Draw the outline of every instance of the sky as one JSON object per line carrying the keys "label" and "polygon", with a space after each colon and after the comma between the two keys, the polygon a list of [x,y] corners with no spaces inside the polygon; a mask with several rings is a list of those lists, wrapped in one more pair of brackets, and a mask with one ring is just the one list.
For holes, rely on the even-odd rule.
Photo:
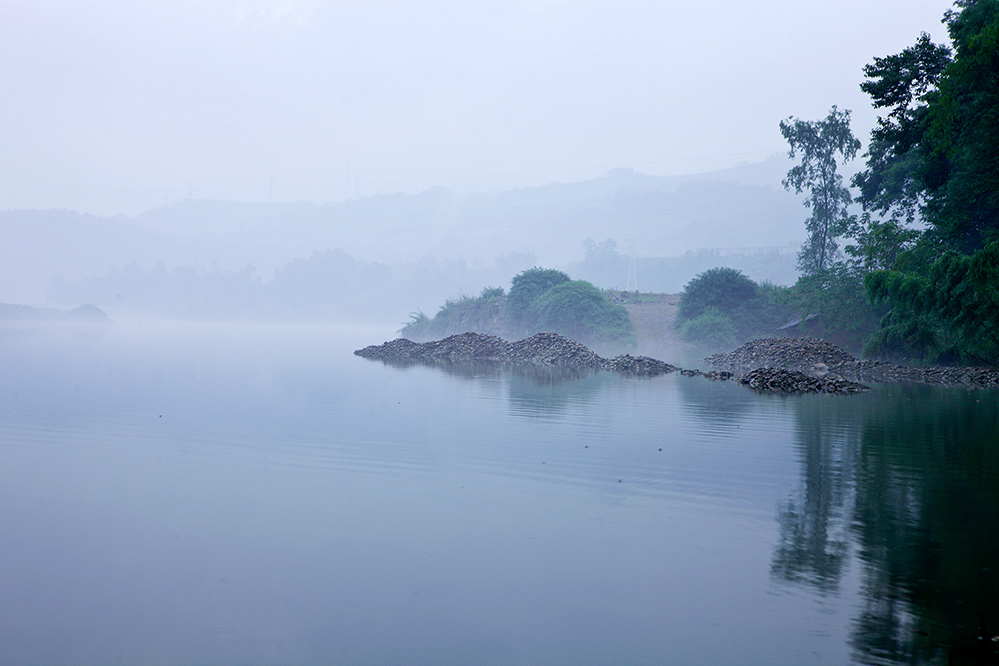
{"label": "sky", "polygon": [[69,208],[101,215],[132,214],[187,196],[246,201],[326,201],[442,186],[461,191],[485,191],[588,179],[620,166],[658,175],[700,172],[763,159],[787,149],[777,126],[783,118],[821,119],[833,105],[853,110],[854,132],[864,141],[877,118],[860,86],[864,64],[912,45],[923,30],[939,43],[947,39],[940,19],[951,4],[936,0],[749,1],[741,0],[573,2],[562,0],[479,0],[475,2],[324,2],[309,0],[171,0],[167,1],[7,0],[0,5],[0,208]]}

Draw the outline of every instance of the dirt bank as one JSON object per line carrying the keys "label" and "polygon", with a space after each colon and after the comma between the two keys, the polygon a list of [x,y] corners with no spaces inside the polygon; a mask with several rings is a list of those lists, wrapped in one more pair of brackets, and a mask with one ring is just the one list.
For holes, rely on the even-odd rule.
{"label": "dirt bank", "polygon": [[681,339],[675,325],[679,295],[665,294],[641,294],[635,298],[625,299],[621,303],[627,311],[634,327],[637,343],[637,353],[657,358],[669,359],[673,362],[685,362],[689,359],[700,358],[697,347]]}

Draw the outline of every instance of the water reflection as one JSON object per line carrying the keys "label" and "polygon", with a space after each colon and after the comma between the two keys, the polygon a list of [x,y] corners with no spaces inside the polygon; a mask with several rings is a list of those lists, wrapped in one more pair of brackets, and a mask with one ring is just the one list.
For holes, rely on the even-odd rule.
{"label": "water reflection", "polygon": [[797,447],[801,466],[801,485],[796,495],[781,503],[778,509],[780,541],[775,550],[771,574],[778,579],[807,586],[823,594],[837,592],[847,562],[849,549],[845,517],[845,507],[851,495],[858,437],[849,425],[853,405],[843,396],[798,396],[795,413]]}
{"label": "water reflection", "polygon": [[509,369],[506,376],[509,395],[509,405],[512,413],[532,417],[551,417],[563,415],[572,405],[579,406],[592,401],[613,377],[609,373],[583,369],[521,366]]}
{"label": "water reflection", "polygon": [[852,544],[861,568],[862,607],[852,622],[851,639],[855,661],[866,664],[999,664],[999,403],[999,393],[918,386],[883,387],[863,400],[804,399],[797,402],[798,442],[801,458],[801,489],[779,507],[780,542],[773,555],[773,576],[827,594],[838,589]]}
{"label": "water reflection", "polygon": [[417,367],[435,368],[453,377],[478,382],[485,380],[503,380],[507,388],[511,413],[532,417],[551,417],[563,415],[570,406],[584,404],[593,399],[612,378],[610,373],[587,368],[563,367],[539,365],[509,365],[488,361],[443,361],[431,363],[412,361],[382,360],[385,365],[402,369]]}
{"label": "water reflection", "polygon": [[[999,577],[999,393],[888,386],[863,396],[759,396],[736,384],[675,375],[643,380],[611,374],[473,364],[395,372],[349,354],[361,341],[344,338],[331,347],[326,331],[209,330],[124,333],[112,329],[104,341],[53,345],[26,339],[0,347],[0,581],[1,663],[128,662],[217,663],[324,663],[344,648],[343,662],[420,663],[732,663],[800,664],[809,662],[884,664],[997,663]],[[767,594],[775,586],[796,594]]]}
{"label": "water reflection", "polygon": [[694,415],[712,425],[721,423],[730,425],[739,423],[758,401],[761,398],[734,381],[714,381],[699,377],[680,377],[676,381],[680,397]]}

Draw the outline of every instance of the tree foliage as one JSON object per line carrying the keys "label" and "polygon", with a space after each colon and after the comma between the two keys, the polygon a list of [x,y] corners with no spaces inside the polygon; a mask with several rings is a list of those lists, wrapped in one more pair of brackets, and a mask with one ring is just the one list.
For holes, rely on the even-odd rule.
{"label": "tree foliage", "polygon": [[897,221],[913,222],[917,215],[923,189],[919,169],[921,154],[920,140],[929,123],[928,102],[951,58],[949,47],[933,44],[924,31],[915,45],[897,54],[875,59],[873,63],[864,67],[865,82],[859,87],[872,98],[874,109],[888,109],[887,115],[879,117],[876,127],[872,131],[867,156],[867,168],[855,176],[852,182],[860,191],[859,199],[865,209]]}
{"label": "tree foliage", "polygon": [[683,338],[692,342],[718,347],[732,345],[758,335],[771,335],[777,327],[786,321],[791,311],[782,301],[786,289],[767,284],[760,285],[736,269],[717,267],[699,274],[687,284],[679,299],[676,324]]}
{"label": "tree foliage", "polygon": [[[509,337],[517,337],[544,331],[556,332],[586,343],[622,343],[630,346],[635,342],[633,326],[627,312],[622,306],[615,304],[602,292],[587,281],[572,281],[564,272],[536,267],[524,271],[513,278],[509,296],[499,287],[486,287],[477,298],[467,296],[445,302],[432,319],[421,312],[411,313],[411,320],[399,332],[412,339],[431,339],[471,331]],[[516,316],[511,309],[511,303],[520,303]]]}
{"label": "tree foliage", "polygon": [[853,353],[860,353],[868,336],[877,327],[885,308],[876,304],[872,304],[866,292],[862,276],[846,262],[836,262],[821,272],[802,277],[795,285],[785,300],[799,316],[816,315],[806,326],[807,334],[826,339]]}
{"label": "tree foliage", "polygon": [[827,117],[820,121],[804,121],[791,117],[779,123],[781,132],[790,145],[789,155],[793,160],[800,153],[801,163],[791,169],[783,183],[784,187],[797,193],[809,191],[804,205],[813,211],[805,223],[809,234],[799,255],[799,269],[807,275],[823,271],[834,261],[838,245],[835,239],[847,232],[850,220],[846,209],[853,200],[837,171],[837,164],[840,157],[844,162],[852,160],[861,146],[850,130],[850,112],[833,106]]}
{"label": "tree foliage", "polygon": [[[875,107],[889,110],[873,131],[865,169],[854,178],[864,210],[889,217],[887,222],[869,222],[862,228],[869,233],[857,246],[856,258],[873,271],[864,279],[870,296],[890,307],[868,347],[875,354],[999,363],[995,309],[999,276],[995,269],[999,224],[999,0],[959,0],[944,17],[953,47],[933,44],[925,33],[914,46],[892,56],[877,59],[865,68],[864,91],[871,95]],[[906,224],[921,220],[922,230]]]}
{"label": "tree foliage", "polygon": [[999,357],[999,242],[993,242],[970,256],[950,249],[938,257],[927,272],[897,270],[872,272],[866,279],[868,291],[874,299],[897,304],[876,342],[886,351],[903,351],[913,355],[925,355],[930,350],[938,357],[992,362]]}
{"label": "tree foliage", "polygon": [[738,270],[725,267],[717,267],[699,274],[686,285],[678,303],[678,317],[682,319],[694,319],[712,308],[720,312],[731,313],[741,310],[746,304],[756,300],[759,285]]}
{"label": "tree foliage", "polygon": [[587,281],[570,281],[554,286],[539,297],[532,306],[537,327],[542,330],[560,333],[574,339],[595,342],[610,342],[615,341],[634,342],[634,333],[631,321],[623,306],[613,303],[599,290]]}
{"label": "tree foliage", "polygon": [[530,321],[532,305],[536,299],[550,289],[571,279],[566,273],[557,270],[534,267],[523,271],[512,279],[506,306],[506,314],[515,325],[526,326]]}

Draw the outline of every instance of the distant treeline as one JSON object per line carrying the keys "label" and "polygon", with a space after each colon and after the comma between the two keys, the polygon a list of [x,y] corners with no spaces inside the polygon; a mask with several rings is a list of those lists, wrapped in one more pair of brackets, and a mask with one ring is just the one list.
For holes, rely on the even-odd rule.
{"label": "distant treeline", "polygon": [[[457,303],[489,285],[508,283],[514,275],[537,262],[531,253],[511,253],[497,258],[492,266],[472,266],[463,260],[442,261],[431,257],[415,262],[390,264],[355,258],[341,249],[330,249],[289,261],[275,270],[272,279],[264,279],[252,265],[237,271],[189,266],[167,268],[161,261],[147,268],[136,262],[75,281],[58,278],[51,280],[46,294],[50,303],[67,306],[84,302],[95,303],[114,316],[153,316],[209,320],[228,319],[315,321],[331,320],[364,321],[402,325],[410,311],[437,307],[442,302]],[[639,260],[640,291],[675,293],[704,266],[713,267],[729,259],[738,266],[748,264],[780,266],[780,259],[794,255],[772,256],[766,251],[741,255],[721,256],[714,250],[700,250],[681,257]],[[585,243],[586,258],[573,273],[603,289],[627,287],[628,260],[616,252],[613,239],[599,244]],[[746,269],[748,275],[760,275]]]}
{"label": "distant treeline", "polygon": [[159,262],[149,269],[133,262],[102,276],[95,275],[76,281],[54,278],[48,289],[48,301],[60,304],[95,302],[114,316],[153,316],[207,320],[224,319],[375,322],[401,325],[416,303],[436,303],[477,287],[484,281],[508,280],[516,271],[533,262],[533,256],[512,254],[499,258],[493,268],[472,269],[462,260],[446,262],[428,258],[419,262],[391,265],[354,258],[341,249],[314,252],[305,258],[295,259],[276,269],[272,279],[265,281],[252,265],[236,272],[213,268],[180,267],[169,269]]}
{"label": "distant treeline", "polygon": [[610,238],[598,243],[589,238],[584,240],[584,261],[567,265],[566,270],[604,289],[631,289],[648,293],[679,293],[693,276],[715,267],[724,267],[738,270],[754,280],[787,286],[795,283],[799,275],[796,265],[796,247],[725,250],[706,248],[688,251],[679,256],[659,257],[642,256],[634,258],[633,285],[628,284],[632,260],[620,250],[616,241]]}

